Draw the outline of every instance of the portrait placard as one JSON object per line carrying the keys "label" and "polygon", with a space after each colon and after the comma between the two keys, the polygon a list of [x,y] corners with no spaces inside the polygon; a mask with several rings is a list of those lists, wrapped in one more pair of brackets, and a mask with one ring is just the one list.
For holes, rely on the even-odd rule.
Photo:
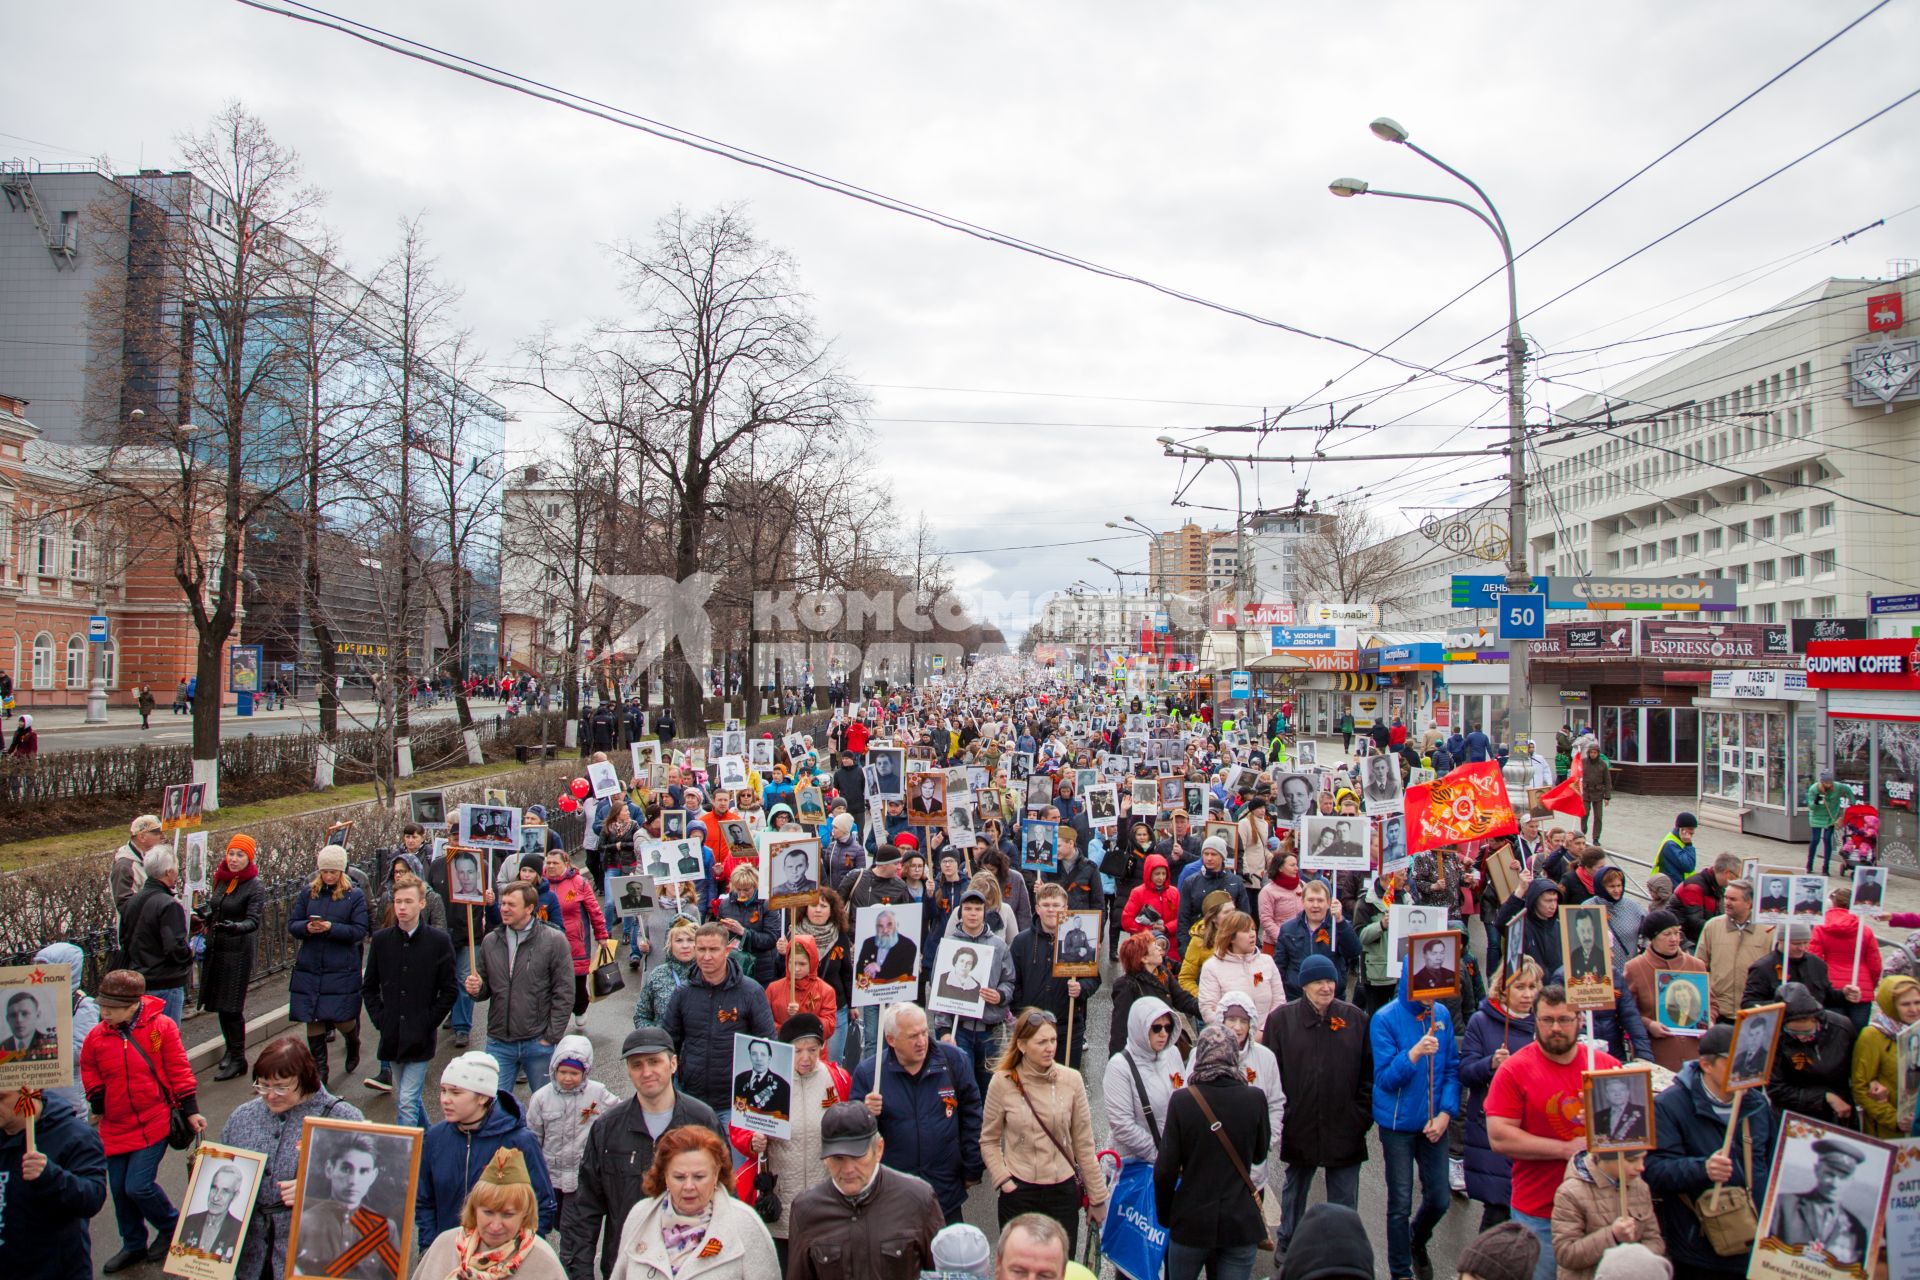
{"label": "portrait placard", "polygon": [[[1887,1203],[1886,1218],[1883,1230],[1888,1260],[1888,1274],[1894,1276],[1920,1275],[1920,1139],[1910,1138],[1890,1142],[1896,1153]],[[1912,1028],[1920,1028],[1920,1023],[1914,1023]]]}
{"label": "portrait placard", "polygon": [[35,964],[0,967],[0,1011],[4,1012],[5,1036],[0,1041],[0,1090],[72,1087],[76,1078],[72,1039],[72,973],[70,964]]}
{"label": "portrait placard", "polygon": [[732,791],[737,791],[748,786],[749,781],[747,764],[743,756],[727,755],[717,758],[717,784],[720,788]]}
{"label": "portrait placard", "polygon": [[616,914],[620,919],[643,918],[656,904],[656,886],[653,877],[645,875],[617,875],[609,878],[611,900]]}
{"label": "portrait placard", "polygon": [[1371,831],[1364,815],[1315,815],[1301,819],[1300,864],[1302,870],[1353,871],[1365,872],[1371,869]]}
{"label": "portrait placard", "polygon": [[1050,872],[1058,869],[1058,823],[1033,819],[1023,822],[1021,829],[1021,869]]}
{"label": "portrait placard", "polygon": [[985,1006],[984,992],[992,977],[993,950],[988,944],[969,942],[949,935],[939,941],[928,1009],[933,1013],[975,1018],[983,1017]]}
{"label": "portrait placard", "polygon": [[1094,977],[1099,973],[1099,951],[1103,913],[1098,911],[1069,911],[1063,917],[1056,935],[1052,973],[1054,977]]}
{"label": "portrait placard", "polygon": [[793,1046],[776,1040],[735,1033],[733,1050],[732,1124],[748,1131],[782,1139],[791,1137],[791,1096],[794,1073]]}
{"label": "portrait placard", "polygon": [[1361,764],[1361,795],[1365,811],[1373,812],[1400,807],[1403,803],[1404,789],[1401,778],[1401,758],[1393,754],[1376,754],[1366,757]]}
{"label": "portrait placard", "polygon": [[1889,869],[1881,866],[1858,866],[1853,869],[1849,911],[1857,917],[1865,918],[1868,914],[1879,911],[1885,900]]}
{"label": "portrait placard", "polygon": [[906,808],[909,821],[912,825],[921,826],[945,825],[947,777],[942,769],[911,773],[908,778],[907,801]]}
{"label": "portrait placard", "polygon": [[1791,1111],[1782,1116],[1772,1166],[1747,1276],[1806,1280],[1837,1275],[1868,1276],[1877,1261],[1888,1187],[1894,1167],[1894,1147],[1848,1129],[1830,1125]]}
{"label": "portrait placard", "polygon": [[769,738],[755,738],[748,743],[748,759],[753,769],[764,773],[771,770],[775,764],[775,742]]}
{"label": "portrait placard", "polygon": [[704,873],[701,838],[683,836],[678,838],[646,842],[640,852],[640,868],[642,873],[653,878],[657,885],[678,884],[701,879]]}
{"label": "portrait placard", "polygon": [[1157,780],[1150,778],[1133,780],[1131,784],[1132,814],[1137,817],[1158,815],[1159,809]]}
{"label": "portrait placard", "polygon": [[822,790],[816,786],[806,786],[795,789],[796,818],[800,823],[811,826],[815,826],[828,820]]}
{"label": "portrait placard", "polygon": [[1403,874],[1410,868],[1412,859],[1407,850],[1405,820],[1404,814],[1397,812],[1386,812],[1377,816],[1379,865],[1383,875]]}
{"label": "portrait placard", "polygon": [[1609,928],[1604,905],[1597,902],[1561,906],[1557,915],[1565,972],[1565,985],[1569,1004],[1580,1011],[1614,1009],[1617,999],[1613,979]]}
{"label": "portrait placard", "polygon": [[667,809],[660,812],[660,831],[662,839],[675,839],[685,837],[688,831],[688,812],[683,809]]}
{"label": "portrait placard", "polygon": [[444,827],[447,822],[445,794],[440,791],[418,791],[407,794],[409,819],[429,830]]}
{"label": "portrait placard", "polygon": [[1791,874],[1762,871],[1757,878],[1756,888],[1758,893],[1755,915],[1758,922],[1763,925],[1784,926],[1790,922],[1790,908],[1792,900],[1792,883],[1794,878]]}
{"label": "portrait placard", "polygon": [[1275,788],[1275,798],[1271,812],[1276,824],[1291,824],[1317,812],[1317,790],[1312,776],[1299,772],[1279,773]]}
{"label": "portrait placard", "polygon": [[492,806],[506,806],[510,804],[508,789],[495,787],[483,788],[483,803]]}
{"label": "portrait placard", "polygon": [[446,848],[447,870],[447,903],[451,906],[484,906],[486,893],[491,882],[490,873],[492,851],[482,848],[472,848],[450,843]]}
{"label": "portrait placard", "polygon": [[1317,744],[1313,739],[1301,738],[1295,743],[1292,753],[1292,758],[1295,763],[1303,765],[1313,765],[1317,763]]}
{"label": "portrait placard", "polygon": [[1789,911],[1789,921],[1811,925],[1819,925],[1824,918],[1826,907],[1826,881],[1822,875],[1797,875],[1792,877],[1791,900]]}
{"label": "portrait placard", "polygon": [[917,985],[920,958],[917,941],[922,931],[922,903],[882,904],[858,908],[855,913],[855,964],[853,1005],[862,1007],[913,999]]}
{"label": "portrait placard", "polygon": [[868,789],[869,797],[881,800],[905,800],[906,775],[905,750],[896,748],[870,748],[867,754],[867,764],[871,771]]}
{"label": "portrait placard", "polygon": [[1239,843],[1238,838],[1239,833],[1237,824],[1231,821],[1215,819],[1205,822],[1204,839],[1221,838],[1225,842],[1228,853],[1226,865],[1231,868],[1238,866]]}
{"label": "portrait placard", "polygon": [[1409,962],[1415,966],[1408,980],[1408,997],[1417,1000],[1443,1000],[1453,998],[1460,991],[1459,933],[1447,932],[1412,934],[1407,937]]}
{"label": "portrait placard", "polygon": [[[205,831],[191,831],[186,833],[183,843],[183,887],[187,895],[204,894],[210,890],[208,862],[208,847],[209,833]],[[328,844],[336,842],[330,838]]]}
{"label": "portrait placard", "polygon": [[1406,952],[1406,944],[1411,937],[1446,931],[1447,912],[1444,907],[1407,904],[1394,904],[1389,907],[1389,931],[1387,951],[1387,975],[1397,980],[1402,972],[1402,962]]}
{"label": "portrait placard", "polygon": [[1098,831],[1108,831],[1117,827],[1119,812],[1117,787],[1110,783],[1103,783],[1087,788],[1084,795],[1090,825]]}
{"label": "portrait placard", "polygon": [[468,803],[459,806],[459,843],[464,846],[514,851],[520,848],[521,809],[515,807],[500,805],[478,805]]}
{"label": "portrait placard", "polygon": [[329,1280],[345,1276],[403,1280],[416,1253],[413,1226],[424,1131],[420,1129],[307,1116],[301,1138],[286,1256],[288,1280]]}
{"label": "portrait placard", "polygon": [[1620,1069],[1586,1072],[1584,1083],[1587,1150],[1593,1154],[1624,1153],[1649,1150],[1655,1146],[1653,1072],[1642,1065]]}
{"label": "portrait placard", "polygon": [[1708,972],[1655,971],[1655,998],[1658,1024],[1672,1035],[1687,1037],[1699,1037],[1710,1027],[1709,1011],[1710,989]]}
{"label": "portrait placard", "polygon": [[758,884],[770,907],[776,911],[808,906],[819,898],[820,888],[821,843],[815,836],[802,830],[791,835],[784,831],[762,833]]}
{"label": "portrait placard", "polygon": [[611,761],[598,761],[587,764],[587,776],[592,789],[591,793],[594,799],[614,797],[623,794],[624,786],[618,775],[617,770]]}
{"label": "portrait placard", "polygon": [[194,1149],[186,1193],[162,1268],[162,1272],[189,1280],[233,1280],[267,1159],[262,1153],[202,1141]]}
{"label": "portrait placard", "polygon": [[631,774],[636,777],[648,776],[655,765],[661,764],[661,745],[658,739],[637,740],[630,743],[630,752]]}
{"label": "portrait placard", "polygon": [[1765,1086],[1770,1083],[1772,1065],[1784,1019],[1785,1003],[1745,1008],[1737,1014],[1727,1084],[1729,1090]]}

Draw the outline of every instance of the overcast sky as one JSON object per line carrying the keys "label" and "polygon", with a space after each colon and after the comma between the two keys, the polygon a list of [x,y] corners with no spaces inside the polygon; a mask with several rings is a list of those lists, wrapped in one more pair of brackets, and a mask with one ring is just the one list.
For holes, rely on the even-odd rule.
{"label": "overcast sky", "polygon": [[[637,112],[1263,316],[1375,348],[1499,265],[1492,237],[1460,210],[1373,198],[1335,200],[1325,185],[1346,174],[1399,190],[1467,196],[1447,175],[1369,135],[1368,120],[1385,113],[1491,193],[1520,246],[1533,241],[1872,7],[1781,2],[1726,5],[975,3],[341,3],[336,12]],[[604,248],[672,210],[745,202],[762,237],[790,251],[849,372],[872,389],[875,468],[908,518],[924,509],[968,585],[1010,595],[1114,579],[1086,556],[1141,570],[1146,542],[1104,529],[1106,520],[1233,522],[1234,481],[1216,464],[1172,502],[1191,471],[1160,456],[1156,435],[1206,442],[1203,430],[1306,404],[1288,423],[1324,422],[1330,396],[1351,421],[1392,426],[1337,437],[1337,453],[1483,447],[1505,416],[1498,390],[1427,378],[1383,396],[1408,370],[1313,341],[979,241],[508,92],[226,0],[102,1],[81,38],[66,5],[15,6],[0,153],[58,161],[105,153],[120,170],[174,163],[174,139],[237,97],[301,154],[356,267],[382,258],[402,217],[422,212],[445,274],[467,291],[460,313],[504,372],[529,333],[619,311]],[[1890,259],[1919,256],[1920,184],[1917,99],[1526,322],[1549,380],[1530,389],[1536,416],[1631,373],[1633,355],[1675,350],[1678,337],[1587,355],[1572,350],[1737,317],[1831,275],[1884,275]],[[1913,89],[1887,51],[1920,46],[1915,3],[1897,0],[1520,263],[1522,309],[1537,305]],[[1363,491],[1389,525],[1499,492],[1500,459],[1261,466],[1246,476],[1246,505],[1284,505],[1302,483],[1322,502]],[[1416,365],[1497,355],[1505,299],[1489,284],[1393,349]],[[551,416],[509,396],[522,415],[510,443],[535,448]],[[1314,436],[1272,435],[1262,451],[1277,457]],[[1883,216],[1889,226],[1813,251]],[[1209,442],[1247,453],[1251,436]]]}

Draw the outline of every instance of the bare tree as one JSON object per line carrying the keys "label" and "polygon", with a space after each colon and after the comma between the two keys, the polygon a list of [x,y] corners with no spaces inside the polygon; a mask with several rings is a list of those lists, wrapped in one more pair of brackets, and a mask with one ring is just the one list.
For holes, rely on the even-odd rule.
{"label": "bare tree", "polygon": [[1385,602],[1407,583],[1408,571],[1404,553],[1398,541],[1388,536],[1385,526],[1369,509],[1351,500],[1315,517],[1314,533],[1299,542],[1293,575],[1297,596],[1303,599],[1363,603]]}

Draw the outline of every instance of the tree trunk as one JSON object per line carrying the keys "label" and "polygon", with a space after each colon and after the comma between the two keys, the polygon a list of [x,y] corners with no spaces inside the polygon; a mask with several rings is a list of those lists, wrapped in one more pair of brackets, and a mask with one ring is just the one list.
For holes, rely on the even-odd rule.
{"label": "tree trunk", "polygon": [[221,665],[224,654],[225,635],[231,624],[224,628],[210,628],[199,635],[196,648],[196,680],[193,701],[193,781],[208,784],[203,808],[209,813],[218,809],[220,730],[222,679]]}

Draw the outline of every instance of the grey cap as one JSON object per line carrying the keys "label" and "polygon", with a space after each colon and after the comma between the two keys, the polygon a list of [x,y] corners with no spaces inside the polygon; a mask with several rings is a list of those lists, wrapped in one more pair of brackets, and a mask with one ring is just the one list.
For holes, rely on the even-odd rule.
{"label": "grey cap", "polygon": [[969,902],[976,902],[986,906],[988,901],[987,897],[981,890],[974,888],[969,888],[960,895],[959,903],[963,905]]}
{"label": "grey cap", "polygon": [[866,1155],[878,1133],[877,1119],[868,1111],[864,1103],[851,1101],[838,1103],[826,1109],[822,1117],[820,1130],[821,1138],[820,1154],[822,1158],[835,1156],[858,1157]]}
{"label": "grey cap", "polygon": [[1836,781],[1835,771],[1829,768],[1821,770],[1818,776],[1818,780],[1823,783],[1830,783]]}
{"label": "grey cap", "polygon": [[623,1058],[661,1053],[674,1053],[675,1048],[672,1038],[662,1027],[640,1027],[630,1031],[623,1042],[622,1051]]}

